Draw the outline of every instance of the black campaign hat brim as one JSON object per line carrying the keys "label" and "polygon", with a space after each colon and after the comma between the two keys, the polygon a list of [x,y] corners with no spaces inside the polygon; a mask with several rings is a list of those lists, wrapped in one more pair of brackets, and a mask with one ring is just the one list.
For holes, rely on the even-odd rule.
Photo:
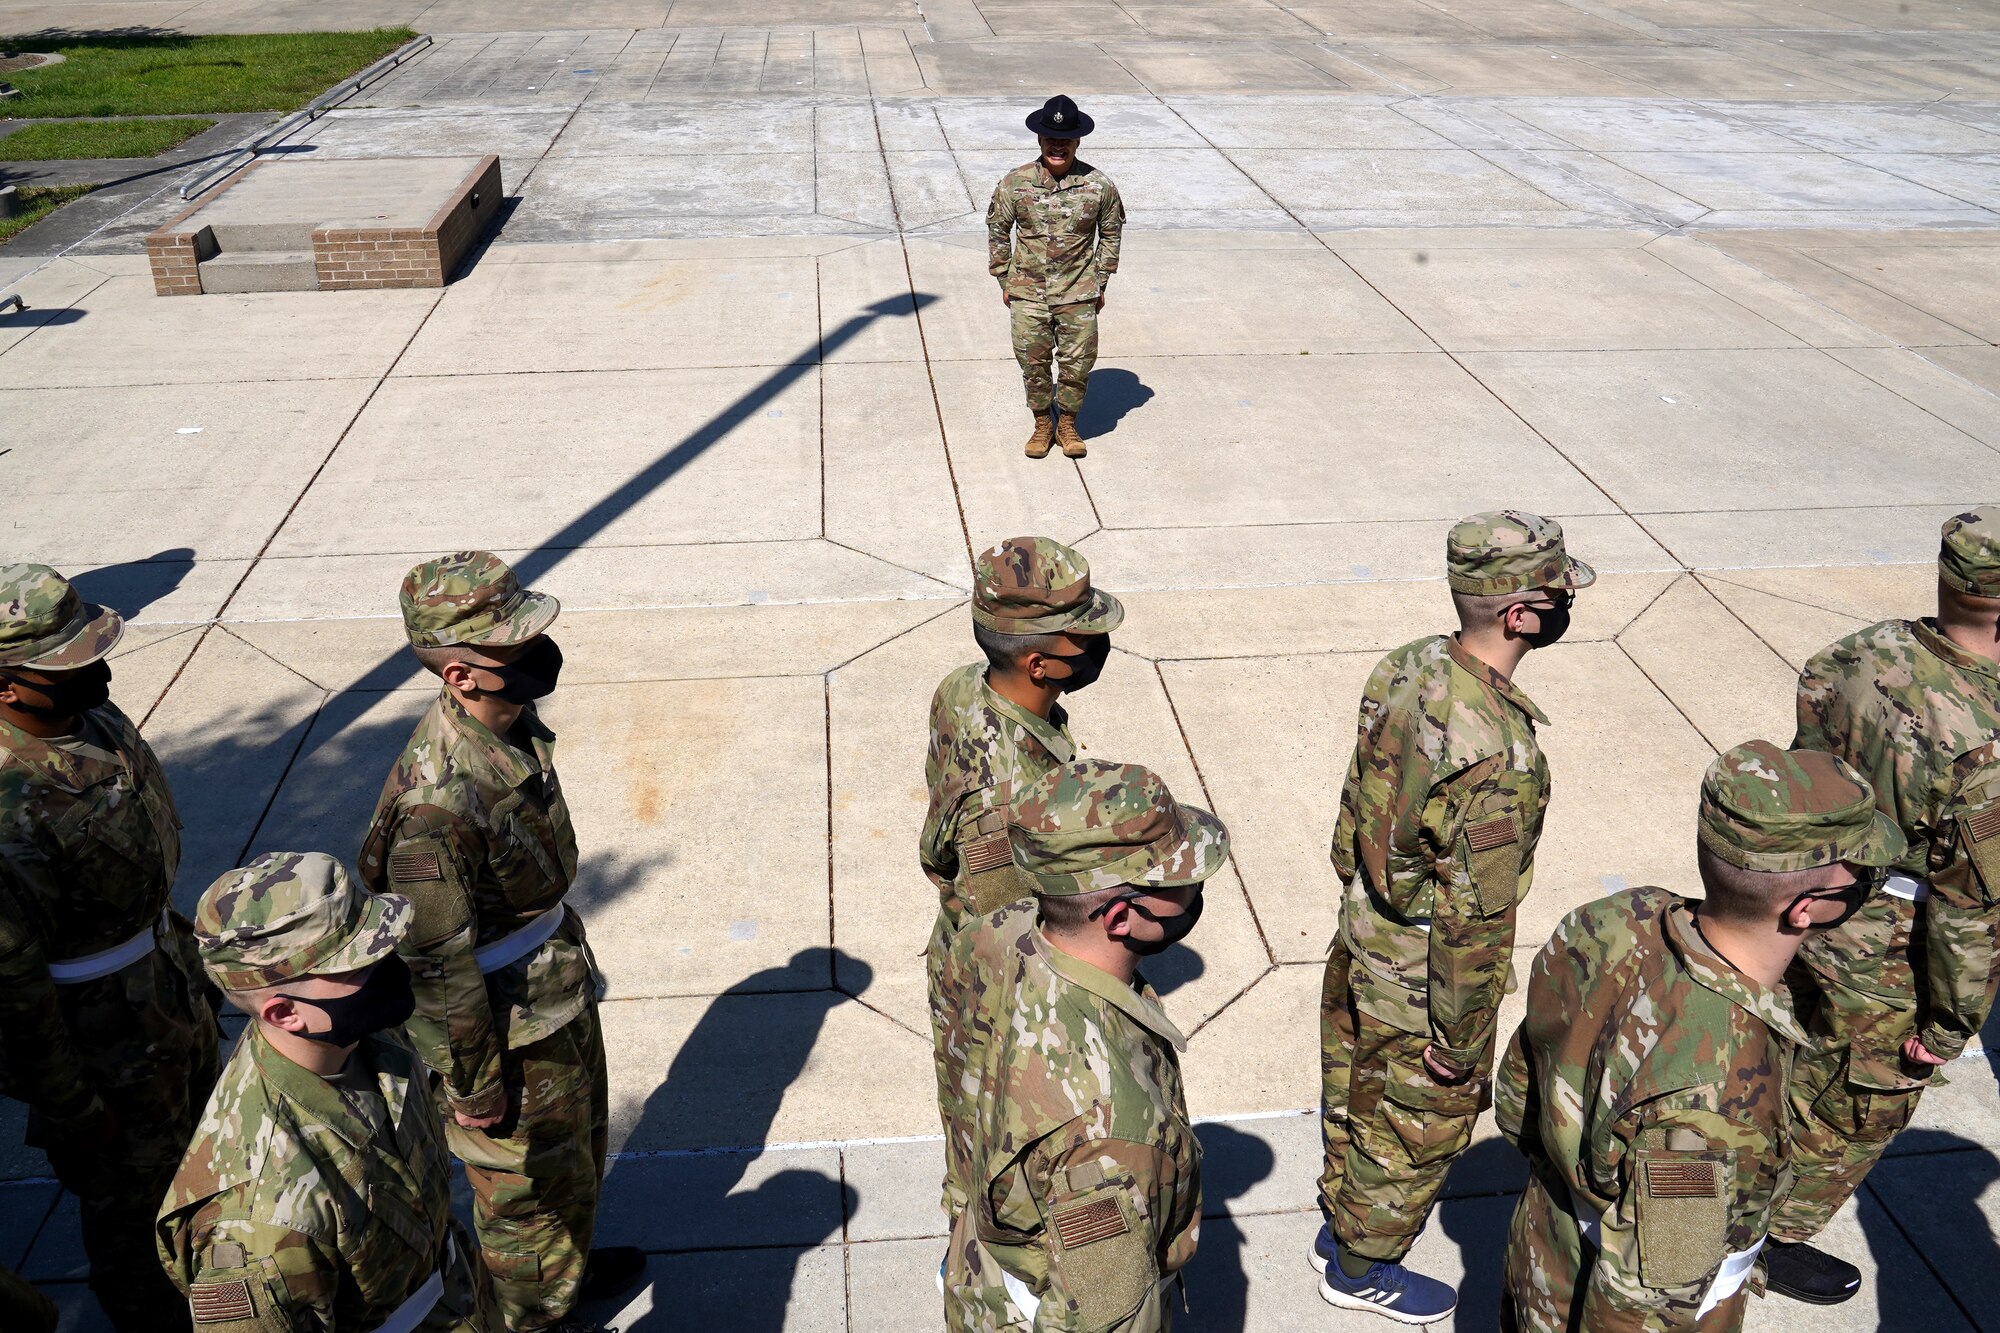
{"label": "black campaign hat brim", "polygon": [[1044,118],[1044,109],[1037,109],[1026,117],[1026,126],[1036,134],[1054,138],[1079,138],[1089,135],[1094,129],[1094,119],[1080,110],[1076,113],[1078,123],[1074,126],[1050,126]]}

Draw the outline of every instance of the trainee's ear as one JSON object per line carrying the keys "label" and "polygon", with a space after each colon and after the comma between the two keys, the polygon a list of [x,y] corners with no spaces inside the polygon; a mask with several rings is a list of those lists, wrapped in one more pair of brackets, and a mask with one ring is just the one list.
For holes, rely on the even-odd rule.
{"label": "trainee's ear", "polygon": [[264,1023],[288,1032],[302,1032],[305,1028],[305,1024],[295,1004],[289,997],[279,994],[269,994],[258,1003],[256,1016]]}

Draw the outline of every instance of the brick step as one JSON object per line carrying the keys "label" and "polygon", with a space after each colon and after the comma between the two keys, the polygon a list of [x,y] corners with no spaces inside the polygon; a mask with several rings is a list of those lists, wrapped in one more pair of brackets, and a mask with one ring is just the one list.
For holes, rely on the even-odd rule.
{"label": "brick step", "polygon": [[225,251],[199,263],[198,269],[202,291],[209,293],[233,293],[316,290],[318,283],[314,260],[310,251],[265,251],[235,252]]}

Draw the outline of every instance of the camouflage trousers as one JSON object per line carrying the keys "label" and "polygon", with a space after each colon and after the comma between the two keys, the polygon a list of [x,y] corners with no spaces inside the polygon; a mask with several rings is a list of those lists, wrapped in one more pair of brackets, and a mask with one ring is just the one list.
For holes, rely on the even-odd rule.
{"label": "camouflage trousers", "polygon": [[1353,958],[1337,936],[1324,973],[1321,1010],[1323,1171],[1320,1183],[1322,1216],[1346,1252],[1378,1261],[1399,1263],[1420,1234],[1453,1160],[1468,1147],[1493,1053],[1484,1052],[1477,1075],[1454,1087],[1433,1082],[1421,1061],[1429,1037],[1403,1031],[1358,1009],[1349,982]]}
{"label": "camouflage trousers", "polygon": [[[1024,377],[1028,405],[1033,413],[1044,414],[1053,406],[1069,417],[1082,410],[1090,373],[1098,356],[1097,309],[1095,300],[1051,306],[1017,296],[1009,304],[1013,348]],[[1053,378],[1050,361],[1055,363]]]}
{"label": "camouflage trousers", "polygon": [[151,1333],[191,1327],[187,1302],[167,1278],[157,1256],[153,1225],[220,1071],[219,1030],[206,985],[171,937],[161,949],[119,972],[94,981],[59,988],[59,998],[72,1035],[84,1053],[84,1076],[119,1119],[119,1134],[109,1146],[69,1143],[31,1109],[26,1142],[44,1149],[54,1176],[78,1199],[81,1239],[90,1270],[89,1286],[112,1324],[121,1333]]}
{"label": "camouflage trousers", "polygon": [[502,1075],[511,1108],[506,1117],[489,1131],[467,1129],[445,1114],[447,1145],[465,1166],[473,1192],[475,1232],[506,1328],[514,1333],[554,1325],[574,1307],[591,1245],[606,1156],[608,1133],[608,1080],[598,1011],[594,1003],[552,1035],[506,1053]]}
{"label": "camouflage trousers", "polygon": [[[1912,1086],[1893,1089],[1867,1086],[1857,1079],[1851,1043],[1836,1040],[1822,1044],[1823,1022],[1808,1026],[1815,1044],[1796,1053],[1788,1090],[1793,1179],[1789,1193],[1773,1208],[1770,1233],[1781,1241],[1807,1241],[1823,1230],[1879,1161],[1891,1141],[1910,1123],[1927,1082],[1907,1080]],[[1943,1081],[1933,1072],[1928,1082]],[[1894,1078],[1869,1080],[1888,1083]]]}
{"label": "camouflage trousers", "polygon": [[1750,1291],[1748,1287],[1725,1299],[1697,1323],[1691,1321],[1692,1310],[1665,1305],[1650,1311],[1639,1286],[1640,1300],[1614,1298],[1610,1293],[1619,1277],[1636,1284],[1637,1276],[1611,1274],[1583,1235],[1572,1213],[1558,1202],[1552,1188],[1537,1169],[1512,1214],[1503,1263],[1503,1284],[1499,1326],[1503,1333],[1638,1333],[1664,1327],[1696,1329],[1701,1333],[1737,1333],[1744,1323]]}
{"label": "camouflage trousers", "polygon": [[15,1333],[54,1333],[58,1320],[58,1311],[49,1299],[25,1280],[7,1268],[0,1267],[0,1328]]}

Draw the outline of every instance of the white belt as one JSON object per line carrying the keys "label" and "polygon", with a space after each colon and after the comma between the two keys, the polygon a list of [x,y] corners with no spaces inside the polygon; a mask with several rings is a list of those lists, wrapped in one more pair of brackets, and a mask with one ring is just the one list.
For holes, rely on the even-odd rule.
{"label": "white belt", "polygon": [[[1735,1295],[1745,1284],[1765,1243],[1766,1237],[1761,1236],[1744,1251],[1730,1252],[1723,1260],[1705,1295],[1697,1313],[1698,1320]],[[1601,1249],[1601,1216],[1574,1191],[1569,1194],[1571,1212],[1585,1241],[1594,1248]]]}
{"label": "white belt", "polygon": [[377,1326],[373,1333],[413,1333],[429,1315],[442,1297],[444,1286],[444,1270],[454,1262],[454,1249],[451,1236],[446,1234],[444,1264],[396,1308],[383,1323]]}
{"label": "white belt", "polygon": [[1889,872],[1882,886],[1883,893],[1914,902],[1922,902],[1931,895],[1931,885],[1927,882],[1899,872]]}
{"label": "white belt", "polygon": [[158,932],[168,927],[168,916],[164,911],[159,920],[150,924],[132,937],[107,949],[81,957],[47,964],[47,971],[52,981],[59,985],[73,985],[98,979],[122,970],[152,952],[156,945]]}
{"label": "white belt", "polygon": [[524,926],[476,950],[475,956],[478,969],[483,975],[498,971],[531,954],[550,938],[560,924],[566,911],[565,904],[559,903]]}
{"label": "white belt", "polygon": [[1742,1251],[1730,1253],[1723,1261],[1697,1313],[1698,1320],[1722,1303],[1732,1297],[1743,1287],[1755,1265],[1756,1260],[1765,1242],[1765,1237],[1760,1237],[1751,1246]]}

